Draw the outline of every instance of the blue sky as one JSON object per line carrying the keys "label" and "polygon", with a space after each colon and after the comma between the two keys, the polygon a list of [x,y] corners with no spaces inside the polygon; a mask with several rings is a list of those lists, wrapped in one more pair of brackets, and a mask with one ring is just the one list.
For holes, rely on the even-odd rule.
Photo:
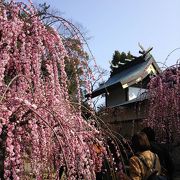
{"label": "blue sky", "polygon": [[[51,5],[51,8],[58,10],[64,13],[63,16],[81,24],[88,32],[88,36],[92,38],[88,42],[96,60],[97,64],[106,69],[109,70],[109,62],[112,58],[113,52],[117,50],[126,52],[131,51],[133,55],[138,55],[139,48],[137,43],[139,42],[146,48],[153,46],[152,55],[155,57],[156,61],[164,62],[168,54],[174,49],[180,47],[180,0],[150,0],[152,1],[144,0],[37,0],[33,3],[40,3],[45,2]],[[167,65],[173,65],[180,56],[180,50],[174,52],[167,61]]]}

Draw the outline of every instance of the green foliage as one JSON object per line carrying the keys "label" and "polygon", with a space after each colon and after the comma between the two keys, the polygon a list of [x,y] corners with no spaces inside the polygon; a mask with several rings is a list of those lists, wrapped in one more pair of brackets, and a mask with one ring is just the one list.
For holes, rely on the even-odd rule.
{"label": "green foliage", "polygon": [[116,66],[117,65],[118,65],[119,60],[120,62],[121,55],[119,51],[115,50],[114,55],[113,53],[113,58],[111,62],[111,67],[110,65],[111,70],[113,70],[113,66],[112,65]]}
{"label": "green foliage", "polygon": [[126,54],[126,58],[132,60],[132,53],[131,55],[130,51]]}
{"label": "green foliage", "polygon": [[127,63],[129,62],[125,60],[127,59],[132,60],[132,56],[130,52],[130,50],[127,54],[124,52],[121,53],[117,50],[115,50],[113,56],[111,63],[111,67],[110,65],[111,71],[111,76],[115,74],[116,74],[116,73],[120,67],[121,67]]}

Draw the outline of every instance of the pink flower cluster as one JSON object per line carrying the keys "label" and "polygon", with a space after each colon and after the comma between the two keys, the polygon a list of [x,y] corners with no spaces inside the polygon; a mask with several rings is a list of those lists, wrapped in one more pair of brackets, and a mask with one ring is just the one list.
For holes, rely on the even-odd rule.
{"label": "pink flower cluster", "polygon": [[159,141],[161,141],[169,143],[174,143],[178,141],[179,141],[180,133],[180,92],[180,65],[178,64],[168,68],[159,75],[156,77],[152,78],[149,84],[150,101],[149,104],[148,110],[149,116],[147,120],[148,125],[153,127],[157,132],[158,137]]}
{"label": "pink flower cluster", "polygon": [[[103,138],[100,131],[83,119],[80,112],[80,108],[75,109],[69,100],[67,84],[68,79],[65,70],[65,59],[67,52],[65,48],[60,35],[51,27],[46,27],[36,14],[36,11],[31,4],[27,9],[20,3],[11,2],[9,5],[2,7],[3,14],[0,14],[0,108],[0,136],[5,127],[6,133],[4,171],[4,178],[8,180],[12,176],[14,180],[25,179],[26,174],[34,176],[38,179],[43,179],[45,173],[51,179],[58,176],[58,171],[61,166],[65,166],[67,170],[66,174],[69,179],[75,179],[80,176],[89,179],[95,179],[95,174],[101,167],[105,150],[97,153],[92,147],[94,143],[101,142],[99,145],[103,147]],[[79,107],[81,100],[81,93],[78,89]],[[76,78],[78,88],[80,87],[78,76]],[[87,79],[87,86],[88,92],[91,90]],[[84,77],[89,73],[86,69]],[[60,65],[60,74],[58,68]],[[46,68],[43,71],[42,67]]]}

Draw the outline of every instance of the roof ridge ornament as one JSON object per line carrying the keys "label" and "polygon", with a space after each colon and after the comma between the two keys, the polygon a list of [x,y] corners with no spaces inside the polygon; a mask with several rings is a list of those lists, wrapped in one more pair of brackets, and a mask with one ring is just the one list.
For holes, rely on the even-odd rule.
{"label": "roof ridge ornament", "polygon": [[109,61],[110,65],[114,68],[118,68],[119,66],[118,65],[114,65],[111,61]]}
{"label": "roof ridge ornament", "polygon": [[138,46],[139,46],[141,50],[140,49],[139,53],[145,56],[153,49],[153,47],[149,47],[146,51],[145,49],[138,41]]}
{"label": "roof ridge ornament", "polygon": [[133,60],[131,59],[125,59],[125,61],[131,62]]}
{"label": "roof ridge ornament", "polygon": [[120,65],[125,65],[125,63],[119,62],[117,63]]}

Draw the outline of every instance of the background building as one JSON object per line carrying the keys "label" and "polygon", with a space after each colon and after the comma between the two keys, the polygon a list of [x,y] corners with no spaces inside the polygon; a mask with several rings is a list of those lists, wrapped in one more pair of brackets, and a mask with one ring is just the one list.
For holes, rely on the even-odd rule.
{"label": "background building", "polygon": [[161,72],[161,71],[154,58],[150,53],[143,53],[140,57],[135,57],[132,59],[125,59],[125,63],[121,63],[116,70],[116,72],[111,75],[107,81],[98,88],[94,90],[90,96],[93,98],[100,95],[105,94],[106,108],[100,111],[100,116],[103,120],[105,122],[109,124],[112,130],[114,130],[126,136],[130,136],[136,131],[140,129],[142,125],[142,122],[147,116],[148,97],[147,88],[148,83],[152,77]]}

